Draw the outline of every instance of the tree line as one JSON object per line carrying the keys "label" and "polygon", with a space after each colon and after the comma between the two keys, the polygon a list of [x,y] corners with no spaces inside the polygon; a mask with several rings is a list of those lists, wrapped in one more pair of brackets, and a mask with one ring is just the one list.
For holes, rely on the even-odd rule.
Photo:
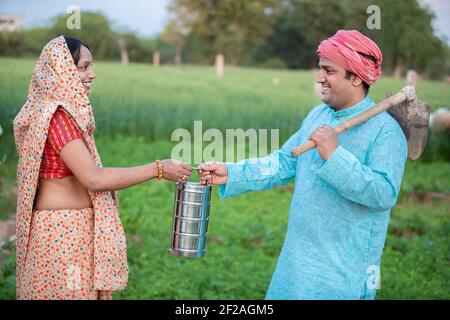
{"label": "tree line", "polygon": [[[435,35],[432,25],[434,15],[430,9],[419,4],[417,0],[271,0],[172,0],[168,7],[170,18],[162,33],[152,38],[139,37],[133,32],[122,32],[114,30],[107,18],[100,13],[82,12],[82,29],[68,30],[66,25],[67,15],[60,15],[54,18],[49,27],[31,29],[20,32],[2,32],[0,39],[0,55],[36,56],[48,40],[60,34],[77,37],[89,44],[98,60],[120,60],[119,39],[123,39],[131,62],[151,62],[153,52],[159,51],[162,63],[212,64],[216,54],[224,54],[226,64],[258,67],[304,69],[315,68],[317,64],[316,49],[320,41],[332,35],[339,29],[357,29],[375,40],[383,52],[383,71],[403,76],[407,69],[413,68],[426,77],[439,78],[450,73],[450,48],[444,40]],[[367,22],[371,15],[366,8],[375,4],[379,9],[379,29],[370,29]]]}

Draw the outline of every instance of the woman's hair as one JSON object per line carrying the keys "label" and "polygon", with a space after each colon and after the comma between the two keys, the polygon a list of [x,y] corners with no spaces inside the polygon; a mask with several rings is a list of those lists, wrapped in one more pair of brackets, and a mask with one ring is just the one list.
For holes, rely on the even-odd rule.
{"label": "woman's hair", "polygon": [[78,64],[80,56],[80,52],[81,46],[85,46],[90,52],[90,49],[88,45],[79,40],[78,39],[64,36],[64,37],[69,49],[75,64],[76,65]]}

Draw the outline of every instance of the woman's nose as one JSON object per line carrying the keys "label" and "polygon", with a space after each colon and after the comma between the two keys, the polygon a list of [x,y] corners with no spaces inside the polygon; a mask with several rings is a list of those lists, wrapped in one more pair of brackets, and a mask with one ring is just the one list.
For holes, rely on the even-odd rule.
{"label": "woman's nose", "polygon": [[96,77],[96,75],[93,69],[91,68],[90,72],[88,73],[88,77],[92,80],[94,80]]}

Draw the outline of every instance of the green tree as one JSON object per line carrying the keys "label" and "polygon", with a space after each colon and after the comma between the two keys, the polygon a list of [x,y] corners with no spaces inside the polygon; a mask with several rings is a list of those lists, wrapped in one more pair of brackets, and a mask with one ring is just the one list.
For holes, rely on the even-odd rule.
{"label": "green tree", "polygon": [[2,31],[0,34],[0,55],[18,56],[22,55],[23,50],[24,46],[24,36],[23,32],[19,31]]}
{"label": "green tree", "polygon": [[[372,38],[379,46],[383,54],[383,70],[401,75],[409,68],[413,68],[426,75],[436,77],[445,73],[448,54],[448,46],[434,34],[432,23],[434,16],[428,8],[422,6],[415,0],[364,0],[358,1],[344,0],[340,1],[328,0],[286,0],[281,14],[278,19],[273,33],[259,50],[255,60],[260,61],[274,56],[279,57],[289,66],[306,68],[313,67],[317,64],[316,49],[320,42],[333,34],[340,29],[356,29]],[[377,5],[381,12],[381,29],[368,30],[367,23],[369,15],[366,11],[370,5]]]}
{"label": "green tree", "polygon": [[160,53],[161,62],[164,63],[174,61],[174,51],[172,47],[167,43],[163,41],[161,36],[155,36],[157,37],[146,38],[142,38],[141,41],[142,45],[146,48],[152,53],[156,51]]}
{"label": "green tree", "polygon": [[66,23],[67,19],[67,15],[60,15],[55,18],[53,23],[49,30],[49,36],[54,37],[61,35],[76,37],[89,45],[95,55],[94,58],[115,60],[120,58],[120,52],[117,43],[117,34],[113,31],[107,18],[100,13],[82,12],[81,15],[81,28],[72,30],[68,29]]}
{"label": "green tree", "polygon": [[429,8],[422,6],[415,0],[405,0],[401,1],[387,0],[365,0],[366,3],[370,3],[378,5],[381,10],[381,30],[370,30],[369,32],[380,46],[382,50],[384,59],[384,66],[398,76],[403,75],[406,69],[411,68],[431,76],[436,76],[442,72],[432,67],[435,62],[439,61],[441,65],[445,64],[445,53],[447,45],[435,35],[432,25],[434,15]]}
{"label": "green tree", "polygon": [[44,45],[52,38],[49,32],[49,28],[32,28],[34,29],[24,30],[24,55],[29,56],[38,57],[41,52]]}
{"label": "green tree", "polygon": [[352,1],[346,0],[339,1],[331,0],[284,0],[282,7],[281,12],[276,21],[273,34],[269,36],[255,57],[255,62],[267,60],[270,61],[274,56],[283,60],[286,65],[292,68],[312,68],[317,66],[316,50],[319,43],[333,34],[338,30],[344,28],[347,20],[355,14],[356,8]]}
{"label": "green tree", "polygon": [[267,36],[273,31],[273,25],[281,2],[276,0],[173,0],[168,9],[172,12],[181,12],[184,14],[176,16],[182,25],[189,26],[192,34],[202,42],[205,56],[210,56],[212,60],[216,53],[223,53],[227,62],[233,64],[241,64],[246,62],[255,52],[258,46],[262,45]]}
{"label": "green tree", "polygon": [[121,36],[125,42],[126,47],[128,54],[129,60],[132,62],[143,62],[152,63],[152,52],[151,48],[144,39],[140,38],[133,33],[125,33],[121,35]]}
{"label": "green tree", "polygon": [[183,47],[185,46],[186,40],[195,22],[196,16],[191,14],[186,6],[180,4],[176,1],[169,4],[168,9],[171,17],[164,30],[161,36],[162,40],[173,47],[175,52],[175,64],[181,64]]}
{"label": "green tree", "polygon": [[151,48],[145,40],[137,36],[131,31],[126,31],[118,32],[112,29],[110,23],[107,18],[100,13],[90,12],[81,12],[81,28],[72,30],[68,29],[66,23],[67,19],[67,15],[60,15],[54,18],[51,26],[46,29],[33,29],[26,32],[26,47],[27,51],[35,51],[38,49],[39,53],[45,43],[52,38],[61,35],[75,37],[88,44],[93,52],[95,59],[104,60],[120,60],[120,50],[118,44],[118,39],[121,38],[125,41],[125,45],[131,62],[151,62],[151,56],[152,52]]}
{"label": "green tree", "polygon": [[182,51],[185,41],[186,34],[185,34],[181,25],[176,20],[172,20],[167,24],[162,36],[163,41],[173,46],[175,51],[175,64],[181,64],[182,60]]}

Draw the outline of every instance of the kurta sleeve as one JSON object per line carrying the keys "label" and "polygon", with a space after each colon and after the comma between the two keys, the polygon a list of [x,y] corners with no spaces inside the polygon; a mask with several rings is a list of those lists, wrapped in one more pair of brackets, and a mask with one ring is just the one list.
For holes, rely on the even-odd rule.
{"label": "kurta sleeve", "polygon": [[354,155],[343,147],[339,146],[330,157],[317,172],[318,176],[335,188],[340,195],[349,200],[376,210],[386,210],[390,209],[395,205],[400,189],[401,182],[407,157],[407,145],[405,137],[399,126],[385,122],[367,155],[365,164],[361,163]]}
{"label": "kurta sleeve", "polygon": [[226,163],[228,171],[228,179],[226,184],[219,186],[219,192],[221,199],[251,191],[262,190],[269,189],[281,184],[285,184],[295,176],[297,163],[298,158],[291,155],[292,149],[300,144],[301,129],[289,138],[282,148],[264,157],[244,160],[237,163]]}

